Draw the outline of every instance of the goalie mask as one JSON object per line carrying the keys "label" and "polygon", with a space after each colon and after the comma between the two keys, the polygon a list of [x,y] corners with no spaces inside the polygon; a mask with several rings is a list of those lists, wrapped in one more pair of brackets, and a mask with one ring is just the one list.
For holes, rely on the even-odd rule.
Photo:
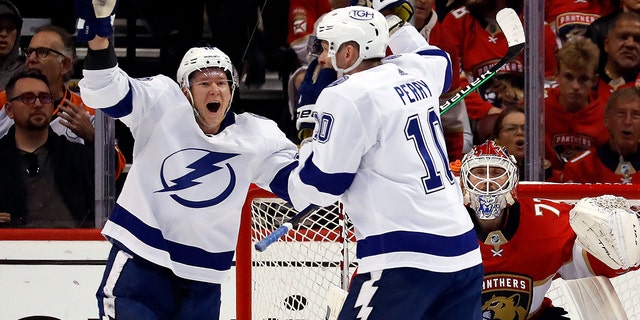
{"label": "goalie mask", "polygon": [[[381,58],[385,57],[389,34],[386,19],[380,12],[370,8],[358,6],[339,8],[327,13],[318,24],[316,31],[316,35],[319,40],[328,42],[328,50],[327,57],[331,59],[334,69],[340,74],[346,73],[356,68],[363,60],[373,58]],[[356,62],[351,66],[345,69],[338,68],[335,55],[343,44],[351,41],[356,42],[359,46],[359,56]]]}
{"label": "goalie mask", "polygon": [[463,157],[460,173],[465,205],[467,205],[475,211],[478,218],[484,220],[496,219],[504,208],[514,203],[516,188],[518,181],[518,171],[515,158],[504,148],[498,145],[493,140],[490,140],[480,145],[473,147],[472,150]]}

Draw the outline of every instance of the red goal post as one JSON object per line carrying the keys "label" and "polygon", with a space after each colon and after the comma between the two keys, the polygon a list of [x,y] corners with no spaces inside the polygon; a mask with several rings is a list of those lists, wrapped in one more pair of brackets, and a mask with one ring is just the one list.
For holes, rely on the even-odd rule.
{"label": "red goal post", "polygon": [[[236,256],[236,316],[238,320],[315,319],[325,319],[326,295],[329,286],[345,287],[354,269],[355,246],[351,226],[342,219],[342,209],[340,204],[325,208],[323,212],[311,217],[262,253],[256,251],[252,246],[280,225],[282,221],[294,214],[283,209],[283,200],[264,190],[252,185],[242,211],[242,221]],[[575,202],[581,198],[610,194],[627,198],[632,204],[640,207],[640,185],[610,184],[564,184],[533,182],[519,182],[518,196],[550,199],[567,202]],[[612,281],[630,319],[640,319],[640,271],[636,271],[618,282],[616,277]],[[569,299],[563,291],[552,286],[548,294],[557,306],[566,303]],[[315,220],[323,220],[323,225],[316,224]],[[284,216],[265,219],[280,214]]]}

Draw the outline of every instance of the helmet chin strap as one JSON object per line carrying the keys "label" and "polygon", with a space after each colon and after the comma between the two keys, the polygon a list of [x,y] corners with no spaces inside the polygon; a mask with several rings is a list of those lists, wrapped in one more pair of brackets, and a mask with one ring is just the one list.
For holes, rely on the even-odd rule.
{"label": "helmet chin strap", "polygon": [[339,68],[337,66],[336,57],[335,55],[331,57],[331,59],[334,69],[337,73],[337,78],[341,78],[342,77],[347,73],[353,70],[359,66],[363,60],[363,56],[361,54],[358,58],[351,66],[345,69]]}

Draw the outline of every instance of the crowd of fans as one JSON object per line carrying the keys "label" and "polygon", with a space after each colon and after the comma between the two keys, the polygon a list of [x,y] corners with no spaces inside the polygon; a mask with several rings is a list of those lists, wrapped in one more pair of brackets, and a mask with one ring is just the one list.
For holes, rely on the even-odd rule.
{"label": "crowd of fans", "polygon": [[[555,182],[583,182],[638,183],[637,172],[640,168],[640,77],[640,2],[627,0],[572,1],[562,0],[545,0],[544,27],[545,127],[545,180]],[[212,37],[204,42],[223,47],[230,55],[247,89],[264,83],[265,59],[270,55],[259,50],[279,45],[264,46],[265,41],[284,42],[289,61],[278,61],[279,67],[287,63],[284,90],[288,97],[288,110],[293,119],[297,108],[314,102],[322,88],[336,79],[335,71],[320,64],[314,56],[314,25],[325,14],[336,8],[352,5],[367,5],[370,1],[328,0],[302,1],[289,0],[289,6],[277,6],[280,17],[287,16],[287,26],[273,31],[274,20],[264,16],[273,10],[252,2],[241,8],[227,8],[224,14],[213,7],[193,8],[191,13],[162,12],[150,18],[151,11],[142,15],[165,45],[161,52],[162,68],[156,72],[173,77],[175,57],[181,57],[185,49],[203,42],[202,28],[207,20]],[[68,85],[78,59],[73,36],[65,23],[55,21],[38,29],[27,41],[21,41],[24,18],[17,6],[7,0],[0,1],[0,135],[15,134],[18,124],[5,106],[21,102],[37,106],[50,100],[53,108],[50,117],[51,132],[67,137],[68,141],[92,147],[94,134],[93,119],[95,110],[83,104],[79,93],[71,91]],[[455,1],[413,0],[414,14],[410,21],[428,41],[449,53],[454,70],[451,89],[440,98],[444,102],[493,65],[506,53],[508,45],[496,21],[496,13],[503,8],[512,8],[524,19],[524,0],[477,0]],[[518,160],[521,180],[525,162],[525,128],[524,77],[526,70],[522,54],[502,68],[497,75],[442,116],[442,125],[450,161],[460,160],[473,146],[491,138],[504,147]],[[16,99],[4,90],[9,78],[25,70],[43,74],[50,88],[50,98]],[[30,226],[28,219],[12,220],[5,204],[15,200],[0,194],[0,226]],[[54,172],[43,172],[54,167],[38,166],[39,173],[55,178],[46,185],[59,189],[55,208],[73,207],[64,201],[62,186]],[[34,161],[48,163],[51,154],[36,152],[20,150],[20,168],[28,168]],[[121,175],[128,160],[118,149],[116,175]],[[231,19],[243,25],[221,25],[228,17],[251,17],[242,20]],[[31,184],[27,189],[36,192],[44,187]],[[291,137],[299,143],[308,133]],[[86,213],[70,212],[70,216],[86,217]],[[185,21],[195,21],[195,28],[188,28]],[[281,37],[268,35],[270,31],[283,33]],[[133,7],[144,6],[144,1],[137,1]],[[174,21],[167,17],[180,14]],[[213,12],[221,13],[205,20]],[[25,48],[20,48],[20,43],[29,43]]]}

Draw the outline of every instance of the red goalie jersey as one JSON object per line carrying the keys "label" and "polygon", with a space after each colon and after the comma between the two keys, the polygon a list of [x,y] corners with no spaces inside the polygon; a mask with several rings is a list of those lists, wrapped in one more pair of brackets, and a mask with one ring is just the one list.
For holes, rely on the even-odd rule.
{"label": "red goalie jersey", "polygon": [[[504,224],[500,231],[493,231],[486,235],[478,234],[485,272],[483,287],[483,319],[497,319],[500,315],[511,314],[514,319],[537,319],[551,305],[551,301],[544,296],[554,278],[573,279],[599,275],[612,277],[625,273],[610,268],[582,250],[575,242],[576,236],[569,224],[569,212],[573,205],[541,199],[521,198],[509,208],[504,218]],[[472,219],[476,220],[475,214],[471,211]]]}

